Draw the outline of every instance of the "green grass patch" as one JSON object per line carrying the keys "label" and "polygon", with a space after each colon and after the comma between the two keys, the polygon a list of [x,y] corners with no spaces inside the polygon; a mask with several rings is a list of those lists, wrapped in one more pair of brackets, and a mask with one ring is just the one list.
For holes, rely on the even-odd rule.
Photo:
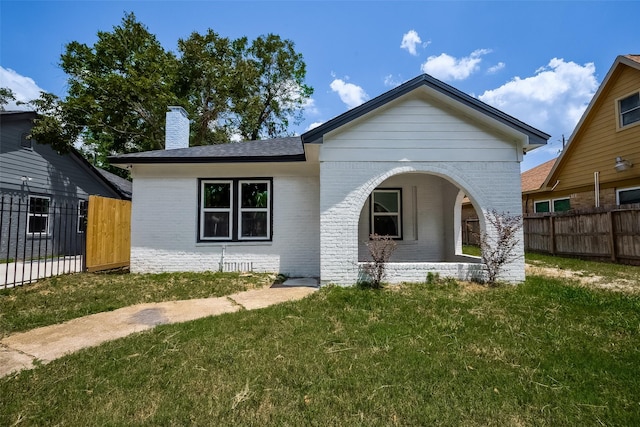
{"label": "green grass patch", "polygon": [[244,311],[176,325],[169,325],[77,353],[0,381],[0,425],[166,425],[353,425],[357,426],[398,425],[555,425],[640,425],[640,298],[636,296],[571,286],[557,280],[534,276],[521,285],[492,288],[451,283],[396,286],[377,291],[354,288],[326,287],[304,300],[253,311]]}
{"label": "green grass patch", "polygon": [[7,334],[66,321],[74,318],[105,311],[110,311],[127,306],[142,303],[224,296],[232,293],[263,286],[273,282],[275,276],[266,274],[212,273],[112,274],[97,274],[83,273],[59,276],[41,280],[34,284],[0,291],[0,337]]}
{"label": "green grass patch", "polygon": [[624,279],[640,283],[640,266],[635,266],[602,262],[561,257],[535,253],[526,253],[525,258],[526,262],[533,265],[564,270],[573,270],[577,275],[588,276],[597,276],[612,279]]}

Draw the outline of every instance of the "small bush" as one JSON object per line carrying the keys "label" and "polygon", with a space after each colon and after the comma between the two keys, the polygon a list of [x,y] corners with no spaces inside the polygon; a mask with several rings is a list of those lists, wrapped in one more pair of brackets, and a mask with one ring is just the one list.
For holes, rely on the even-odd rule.
{"label": "small bush", "polygon": [[359,282],[359,287],[369,287],[375,289],[381,288],[384,279],[386,275],[386,265],[397,246],[396,242],[390,237],[385,235],[371,234],[370,239],[366,244],[372,261],[364,264],[363,269],[367,279]]}
{"label": "small bush", "polygon": [[505,265],[519,258],[514,254],[514,250],[519,242],[517,233],[522,226],[522,215],[512,215],[508,213],[502,213],[492,210],[487,213],[486,218],[487,222],[495,229],[495,235],[490,235],[484,230],[480,235],[480,240],[481,258],[487,269],[487,283],[490,285],[495,285],[497,278]]}

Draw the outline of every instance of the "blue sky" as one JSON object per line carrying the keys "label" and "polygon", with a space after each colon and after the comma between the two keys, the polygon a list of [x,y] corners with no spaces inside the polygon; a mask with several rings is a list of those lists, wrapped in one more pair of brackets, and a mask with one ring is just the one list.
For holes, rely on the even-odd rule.
{"label": "blue sky", "polygon": [[41,89],[65,97],[67,78],[57,64],[67,42],[76,41],[93,45],[98,30],[109,31],[120,22],[125,12],[131,12],[155,34],[166,49],[175,51],[178,38],[187,38],[192,31],[205,32],[209,27],[224,37],[236,38],[243,36],[253,39],[262,34],[274,33],[293,41],[307,64],[307,83],[316,90],[305,111],[303,123],[294,130],[300,133],[425,72],[552,135],[548,146],[527,154],[521,168],[526,170],[556,156],[561,147],[562,134],[568,137],[618,54],[640,53],[640,2],[630,1],[492,1],[443,2],[363,1],[341,2],[313,1],[231,1],[10,1],[0,0],[0,86],[11,87],[21,100],[35,98]]}

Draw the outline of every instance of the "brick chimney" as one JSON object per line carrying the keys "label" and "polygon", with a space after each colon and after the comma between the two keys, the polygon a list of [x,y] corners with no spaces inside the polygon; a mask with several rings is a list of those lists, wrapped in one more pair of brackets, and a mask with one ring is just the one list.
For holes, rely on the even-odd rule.
{"label": "brick chimney", "polygon": [[166,115],[165,149],[170,150],[168,149],[189,148],[189,121],[186,110],[179,106],[169,106]]}

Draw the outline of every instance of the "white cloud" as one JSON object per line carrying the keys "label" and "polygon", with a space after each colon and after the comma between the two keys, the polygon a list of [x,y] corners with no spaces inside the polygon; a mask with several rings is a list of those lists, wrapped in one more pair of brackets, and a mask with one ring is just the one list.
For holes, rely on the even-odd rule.
{"label": "white cloud", "polygon": [[415,56],[417,55],[416,46],[423,43],[418,34],[415,30],[411,30],[403,35],[401,44],[399,48],[406,49],[411,55]]}
{"label": "white cloud", "polygon": [[401,81],[400,77],[397,78],[390,74],[390,75],[385,76],[384,81],[384,85],[387,87],[396,87],[400,85]]}
{"label": "white cloud", "polygon": [[305,130],[305,132],[313,129],[322,125],[325,122],[312,122]]}
{"label": "white cloud", "polygon": [[13,92],[17,100],[9,103],[5,106],[5,110],[32,110],[33,108],[26,105],[16,105],[16,101],[27,102],[39,98],[40,92],[44,90],[38,86],[32,78],[23,76],[11,69],[0,66],[0,86],[10,88]]}
{"label": "white cloud", "polygon": [[369,97],[362,88],[352,83],[348,83],[341,79],[335,79],[330,83],[330,88],[339,95],[340,99],[346,104],[349,109],[353,108],[365,102]]}
{"label": "white cloud", "polygon": [[422,71],[442,80],[463,80],[467,78],[478,69],[483,56],[491,52],[489,49],[479,49],[472,52],[468,57],[456,58],[444,53],[437,56],[430,56],[425,63],[421,66]]}
{"label": "white cloud", "polygon": [[598,87],[598,83],[595,76],[595,67],[593,63],[588,63],[582,66],[573,62],[566,62],[562,59],[554,58],[546,66],[537,70],[533,76],[524,78],[516,77],[495,90],[488,90],[478,97],[482,101],[487,103],[531,125],[552,135],[550,142],[561,138],[563,134],[569,137]]}
{"label": "white cloud", "polygon": [[490,74],[494,74],[501,70],[505,68],[506,64],[503,62],[499,62],[499,63],[487,69],[487,73]]}
{"label": "white cloud", "polygon": [[310,114],[315,115],[319,114],[319,111],[316,105],[315,100],[314,98],[308,98],[305,103],[304,102],[303,108],[306,114]]}

